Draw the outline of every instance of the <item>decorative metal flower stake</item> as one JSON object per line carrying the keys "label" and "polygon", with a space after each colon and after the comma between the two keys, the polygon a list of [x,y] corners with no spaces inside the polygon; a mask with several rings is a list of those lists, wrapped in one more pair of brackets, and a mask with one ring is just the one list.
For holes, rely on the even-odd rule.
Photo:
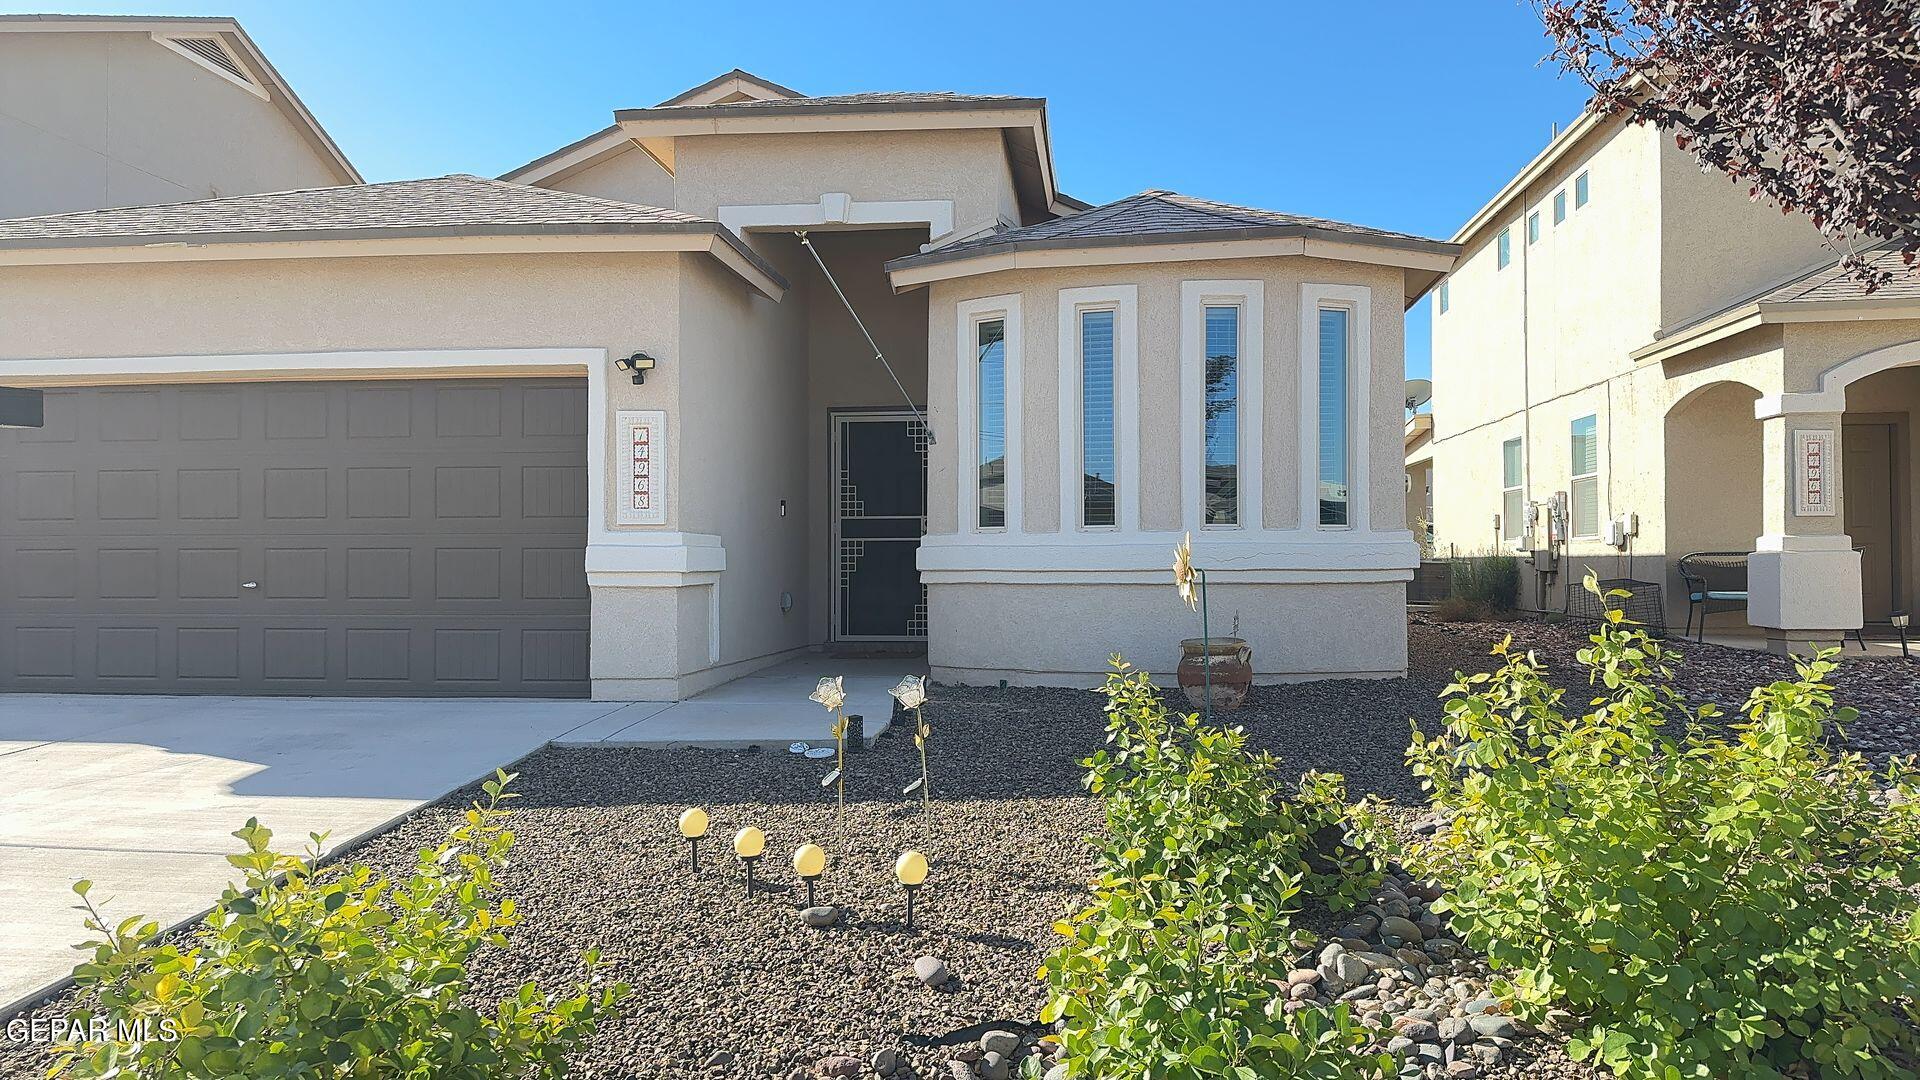
{"label": "decorative metal flower stake", "polygon": [[839,810],[843,812],[845,808],[844,782],[846,721],[844,713],[845,695],[842,676],[821,678],[809,699],[819,703],[833,713],[835,718],[831,731],[836,743],[836,768],[823,783],[832,782],[836,784]]}
{"label": "decorative metal flower stake", "polygon": [[1174,550],[1174,579],[1179,596],[1192,609],[1198,608],[1202,617],[1202,635],[1203,713],[1207,721],[1211,723],[1211,647],[1207,603],[1207,588],[1206,573],[1192,564],[1190,532]]}
{"label": "decorative metal flower stake", "polygon": [[911,795],[917,787],[923,798],[923,814],[931,815],[930,784],[927,760],[927,744],[931,730],[924,718],[923,707],[926,700],[926,676],[907,675],[903,677],[889,692],[903,708],[913,710],[916,723],[914,738],[920,759],[921,777],[917,783],[909,786],[902,794]]}

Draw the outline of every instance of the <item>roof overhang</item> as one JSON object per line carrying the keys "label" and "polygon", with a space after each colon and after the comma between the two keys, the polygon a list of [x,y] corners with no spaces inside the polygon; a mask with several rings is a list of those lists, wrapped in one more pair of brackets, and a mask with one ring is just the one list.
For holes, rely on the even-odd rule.
{"label": "roof overhang", "polygon": [[681,105],[703,105],[735,100],[762,100],[805,96],[798,91],[740,69],[736,68],[661,102],[658,107]]}
{"label": "roof overhang", "polygon": [[1459,248],[1449,243],[1387,237],[1369,238],[1310,226],[1286,225],[1164,233],[1150,236],[1076,237],[1031,239],[944,252],[939,249],[890,261],[885,266],[896,292],[936,282],[1010,270],[1295,256],[1400,267],[1406,271],[1406,303],[1409,307],[1455,264]]}
{"label": "roof overhang", "polygon": [[342,184],[357,184],[366,182],[340,149],[237,21],[229,18],[31,14],[25,15],[0,15],[0,33],[25,32],[56,33],[85,32],[143,33],[163,38],[169,35],[217,35],[268,90],[268,101],[283,113],[325,162],[331,166]]}
{"label": "roof overhang", "polygon": [[1920,319],[1920,300],[1911,298],[1869,299],[1824,301],[1760,301],[1740,305],[1666,335],[1630,353],[1631,359],[1640,364],[1662,363],[1676,359],[1705,346],[1766,325]]}
{"label": "roof overhang", "polygon": [[1503,218],[1509,204],[1522,197],[1529,187],[1548,173],[1588,135],[1610,121],[1618,119],[1618,115],[1596,111],[1589,108],[1558,134],[1532,159],[1449,238],[1451,243],[1465,245],[1490,224]]}
{"label": "roof overhang", "polygon": [[640,226],[599,224],[512,227],[434,226],[412,228],[276,230],[225,233],[0,240],[0,266],[20,266],[412,256],[632,252],[694,252],[710,254],[761,294],[780,300],[790,283],[738,237],[715,222],[688,222]]}

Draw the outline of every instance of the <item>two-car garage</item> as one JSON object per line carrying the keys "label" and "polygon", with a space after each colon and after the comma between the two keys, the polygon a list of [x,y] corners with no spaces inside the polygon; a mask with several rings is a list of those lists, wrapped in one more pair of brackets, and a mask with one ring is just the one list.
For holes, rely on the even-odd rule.
{"label": "two-car garage", "polygon": [[0,430],[0,691],[407,695],[578,696],[588,693],[588,590],[584,567],[587,505],[587,392],[585,379],[499,378],[220,383],[48,389],[43,429]]}

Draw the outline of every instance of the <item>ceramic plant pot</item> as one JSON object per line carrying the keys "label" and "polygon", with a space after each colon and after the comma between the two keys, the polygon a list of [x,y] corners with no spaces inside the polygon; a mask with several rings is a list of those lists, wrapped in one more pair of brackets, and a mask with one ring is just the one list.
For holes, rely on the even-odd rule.
{"label": "ceramic plant pot", "polygon": [[1204,709],[1204,698],[1210,685],[1212,695],[1211,712],[1231,712],[1242,706],[1252,683],[1251,651],[1245,640],[1236,637],[1186,638],[1180,643],[1181,655],[1177,669],[1177,680],[1188,700],[1197,709]]}

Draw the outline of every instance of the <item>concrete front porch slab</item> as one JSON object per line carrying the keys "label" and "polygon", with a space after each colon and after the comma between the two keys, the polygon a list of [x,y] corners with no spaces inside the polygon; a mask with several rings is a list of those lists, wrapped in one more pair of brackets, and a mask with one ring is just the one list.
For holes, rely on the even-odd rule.
{"label": "concrete front porch slab", "polygon": [[233,874],[224,857],[240,847],[229,834],[253,816],[272,829],[282,850],[300,850],[309,832],[327,832],[329,850],[345,846],[563,734],[626,708],[622,703],[540,700],[236,698],[33,694],[0,696],[0,1017],[63,984],[79,955],[68,947],[86,938],[70,887],[78,878],[93,880],[111,918],[142,914],[168,927],[196,917],[214,902]]}
{"label": "concrete front porch slab", "polygon": [[847,695],[846,712],[863,716],[865,738],[870,745],[891,721],[893,702],[887,691],[906,674],[926,674],[923,658],[835,659],[822,654],[811,654],[755,672],[677,703],[635,703],[618,712],[554,739],[557,746],[685,747],[785,746],[796,741],[831,746],[831,718],[824,708],[808,699],[820,678],[840,675]]}

